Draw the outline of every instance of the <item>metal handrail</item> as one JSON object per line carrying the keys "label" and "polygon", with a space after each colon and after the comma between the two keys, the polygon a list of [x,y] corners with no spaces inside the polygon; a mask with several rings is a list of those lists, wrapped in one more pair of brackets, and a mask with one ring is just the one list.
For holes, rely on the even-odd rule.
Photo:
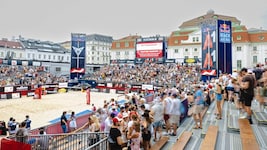
{"label": "metal handrail", "polygon": [[108,140],[107,142],[108,133],[102,132],[92,132],[85,131],[77,133],[57,134],[36,135],[20,136],[22,137],[9,136],[8,138],[15,140],[13,141],[23,142],[31,145],[32,150],[82,150],[86,150],[92,148],[101,147],[102,149],[100,150],[107,150],[108,146]]}

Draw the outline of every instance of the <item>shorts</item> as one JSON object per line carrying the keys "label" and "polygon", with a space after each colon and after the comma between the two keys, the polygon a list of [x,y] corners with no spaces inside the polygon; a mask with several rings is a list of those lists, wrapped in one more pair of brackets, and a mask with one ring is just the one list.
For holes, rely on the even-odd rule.
{"label": "shorts", "polygon": [[170,123],[172,124],[176,124],[178,127],[180,123],[180,115],[170,115]]}
{"label": "shorts", "polygon": [[193,114],[200,114],[204,108],[204,105],[202,104],[198,105],[193,106],[195,107],[193,111]]}
{"label": "shorts", "polygon": [[163,124],[162,121],[157,121],[153,123],[153,127],[155,128],[162,127]]}
{"label": "shorts", "polygon": [[164,114],[164,120],[167,121],[169,120],[170,116],[169,114]]}
{"label": "shorts", "polygon": [[221,101],[222,99],[222,94],[217,94],[216,92],[216,99],[217,101]]}
{"label": "shorts", "polygon": [[250,95],[246,95],[244,98],[244,102],[245,106],[249,106],[250,107],[254,96]]}
{"label": "shorts", "polygon": [[226,90],[229,91],[234,91],[234,87],[226,87]]}

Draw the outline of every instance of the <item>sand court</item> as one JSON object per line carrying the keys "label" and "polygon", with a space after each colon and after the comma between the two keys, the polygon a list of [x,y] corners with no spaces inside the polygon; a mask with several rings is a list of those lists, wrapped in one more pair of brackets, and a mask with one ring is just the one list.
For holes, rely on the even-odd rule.
{"label": "sand court", "polygon": [[[48,122],[61,116],[63,111],[67,111],[69,115],[73,110],[76,114],[83,111],[92,109],[92,106],[86,104],[86,93],[79,91],[70,91],[66,93],[62,93],[43,95],[41,100],[37,99],[33,99],[33,97],[25,97],[14,99],[0,100],[0,120],[4,120],[7,123],[10,117],[15,118],[17,122],[22,122],[25,118],[26,115],[29,115],[32,121],[31,125],[33,129],[51,124]],[[91,92],[90,97],[91,95],[91,104],[94,104],[98,108],[103,106],[104,100],[110,100],[112,97],[116,100],[123,98],[120,94],[103,93],[97,92]]]}

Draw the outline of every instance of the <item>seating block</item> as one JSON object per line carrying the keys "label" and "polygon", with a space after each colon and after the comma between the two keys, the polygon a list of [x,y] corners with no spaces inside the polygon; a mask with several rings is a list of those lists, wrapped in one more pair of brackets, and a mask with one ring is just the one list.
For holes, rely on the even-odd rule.
{"label": "seating block", "polygon": [[218,126],[216,126],[210,125],[208,129],[204,139],[201,145],[201,146],[200,150],[214,150],[216,145],[216,143],[218,132]]}

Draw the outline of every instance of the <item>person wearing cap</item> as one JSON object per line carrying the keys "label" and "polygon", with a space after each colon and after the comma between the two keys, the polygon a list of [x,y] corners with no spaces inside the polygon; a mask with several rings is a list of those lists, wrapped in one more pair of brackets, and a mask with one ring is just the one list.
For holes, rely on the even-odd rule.
{"label": "person wearing cap", "polygon": [[122,149],[121,145],[124,144],[122,139],[122,135],[120,129],[119,130],[120,126],[120,121],[122,120],[116,117],[115,116],[112,120],[113,123],[110,129],[109,136],[110,140],[109,141],[109,146],[110,150],[122,150]]}
{"label": "person wearing cap", "polygon": [[[246,75],[244,72],[244,77],[242,79],[241,84],[240,86],[243,92],[242,93],[242,98],[244,99],[244,103],[243,104],[245,108],[245,110],[247,113],[247,118],[249,121],[251,125],[253,123],[251,117],[252,113],[251,108],[251,104],[254,97],[254,89],[256,81],[254,76],[248,73]],[[245,70],[243,67],[243,71]]]}
{"label": "person wearing cap", "polygon": [[167,134],[171,133],[170,126],[171,128],[170,123],[170,122],[169,120],[171,112],[172,100],[170,96],[166,96],[168,95],[166,93],[162,93],[163,95],[162,94],[163,98],[164,114],[164,119],[166,127],[166,130]]}
{"label": "person wearing cap", "polygon": [[171,97],[172,100],[170,110],[170,123],[173,127],[173,133],[171,133],[172,136],[176,136],[177,132],[177,129],[180,123],[180,119],[181,111],[180,113],[181,102],[179,98],[178,100],[178,95],[175,93],[173,93]]}
{"label": "person wearing cap", "polygon": [[[162,127],[164,119],[163,116],[164,118],[164,108],[160,99],[156,98],[155,100],[154,98],[154,103],[156,103],[152,106],[151,110],[150,115],[153,116],[154,119],[153,124],[154,130],[153,128],[154,132],[154,141],[156,141],[161,138],[162,132]],[[157,139],[157,133],[157,131],[159,135]]]}
{"label": "person wearing cap", "polygon": [[202,118],[201,113],[204,107],[204,100],[203,91],[201,89],[200,85],[195,85],[195,92],[196,90],[194,98],[194,104],[193,117],[195,122],[195,126],[194,129],[202,129]]}

